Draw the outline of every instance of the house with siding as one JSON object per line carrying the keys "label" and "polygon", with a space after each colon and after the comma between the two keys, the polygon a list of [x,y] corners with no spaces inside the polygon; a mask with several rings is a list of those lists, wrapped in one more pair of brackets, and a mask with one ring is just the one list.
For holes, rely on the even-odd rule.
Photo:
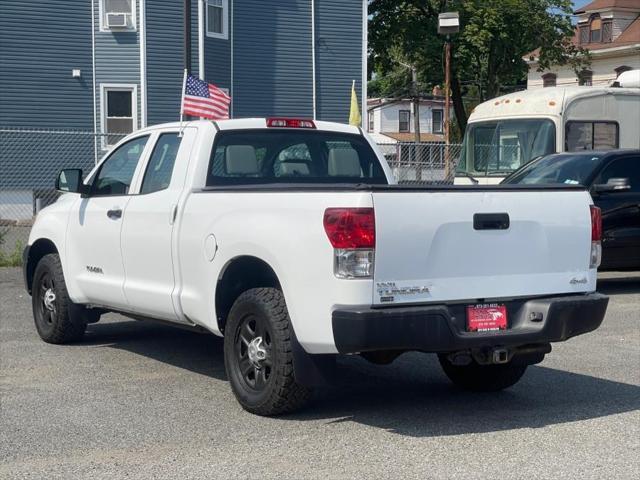
{"label": "house with siding", "polygon": [[[415,140],[415,116],[414,112],[415,104],[414,99],[369,98],[367,106],[367,131],[376,135],[380,143],[390,143],[395,141],[406,142],[411,142]],[[420,99],[418,108],[420,137],[422,142],[444,142],[444,106],[445,102],[442,97],[426,96]]]}
{"label": "house with siding", "polygon": [[231,117],[293,116],[348,123],[352,81],[363,106],[366,98],[366,57],[367,0],[120,0],[0,0],[0,225],[18,221],[29,221],[39,208],[54,200],[53,181],[61,167],[76,167],[88,170],[126,133],[155,124],[179,119],[184,67],[189,62],[191,73],[226,90],[232,96]]}
{"label": "house with siding", "polygon": [[[235,118],[258,116],[291,116],[343,122],[348,122],[351,84],[354,79],[363,106],[366,98],[366,0],[150,0],[79,0],[26,2],[22,0],[2,0],[0,6],[0,127],[79,129],[105,134],[126,133],[148,125],[177,120],[179,112],[184,63],[184,4],[190,2],[190,72],[228,91],[232,98],[231,116]],[[116,140],[116,136],[106,136],[101,147],[105,148]]]}
{"label": "house with siding", "polygon": [[555,66],[548,70],[538,72],[538,50],[530,53],[525,59],[529,65],[527,85],[529,89],[557,86],[586,85],[601,86],[609,85],[624,71],[640,68],[640,0],[596,0],[574,11],[577,18],[574,35],[571,42],[589,51],[591,65],[578,73],[568,66]]}

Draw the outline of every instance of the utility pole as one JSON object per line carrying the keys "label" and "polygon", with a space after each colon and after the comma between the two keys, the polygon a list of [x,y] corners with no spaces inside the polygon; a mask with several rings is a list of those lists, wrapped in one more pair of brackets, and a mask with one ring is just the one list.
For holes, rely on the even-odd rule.
{"label": "utility pole", "polygon": [[417,77],[417,69],[414,64],[410,66],[412,77],[412,84],[413,104],[414,122],[415,142],[418,143],[421,141],[420,126],[420,109],[419,111],[420,97],[418,84]]}
{"label": "utility pole", "polygon": [[448,34],[446,38],[445,49],[445,97],[444,120],[445,143],[448,145],[450,144],[450,49],[451,51],[450,37]]}
{"label": "utility pole", "polygon": [[452,161],[449,148],[450,141],[450,72],[451,40],[450,35],[459,32],[459,14],[456,12],[439,13],[438,26],[438,33],[442,35],[446,35],[445,44],[445,108],[444,113],[445,151],[444,167],[445,179],[448,180],[452,177]]}
{"label": "utility pole", "polygon": [[187,72],[187,74],[191,74],[191,0],[184,0],[183,7],[183,33],[184,37],[183,50],[183,56],[184,68]]}

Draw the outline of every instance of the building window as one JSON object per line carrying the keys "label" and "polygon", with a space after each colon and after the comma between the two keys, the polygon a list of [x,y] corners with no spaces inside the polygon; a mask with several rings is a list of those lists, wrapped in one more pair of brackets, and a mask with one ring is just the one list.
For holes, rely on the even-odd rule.
{"label": "building window", "polygon": [[410,130],[410,111],[408,110],[400,110],[399,113],[399,124],[398,131],[401,132],[409,132]]}
{"label": "building window", "polygon": [[602,42],[605,43],[611,43],[613,40],[613,33],[612,22],[610,21],[606,21],[602,23]]}
{"label": "building window", "polygon": [[103,147],[107,148],[114,145],[126,135],[137,129],[137,87],[134,85],[103,85],[101,87],[101,105],[102,123],[103,143]]}
{"label": "building window", "polygon": [[628,66],[620,66],[615,69],[614,70],[616,74],[616,78],[618,78],[620,75],[621,74],[627,71],[632,70],[632,68]]}
{"label": "building window", "polygon": [[136,11],[135,0],[100,0],[99,6],[100,12],[100,31],[136,30]]}
{"label": "building window", "polygon": [[206,30],[207,36],[222,39],[228,39],[228,0],[207,0],[206,5]]}
{"label": "building window", "polygon": [[557,83],[557,75],[552,73],[547,73],[542,76],[543,83],[543,87],[555,87]]}
{"label": "building window", "polygon": [[441,110],[432,110],[432,133],[442,133],[443,131],[443,111]]}
{"label": "building window", "polygon": [[372,111],[368,112],[368,130],[369,132],[373,132],[374,130],[374,113],[375,112]]}
{"label": "building window", "polygon": [[593,74],[592,71],[588,70],[584,70],[579,73],[578,77],[578,81],[579,85],[584,86],[592,86],[592,78]]}
{"label": "building window", "polygon": [[590,43],[598,43],[602,41],[602,21],[599,15],[597,14],[592,16],[590,22],[590,35],[589,39]]}
{"label": "building window", "polygon": [[585,44],[589,43],[589,27],[590,26],[587,25],[579,27],[579,43],[581,44]]}

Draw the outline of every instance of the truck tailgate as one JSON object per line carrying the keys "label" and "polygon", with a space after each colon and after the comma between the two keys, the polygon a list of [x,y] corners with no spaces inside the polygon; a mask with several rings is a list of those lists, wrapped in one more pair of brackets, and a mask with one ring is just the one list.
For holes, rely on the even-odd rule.
{"label": "truck tailgate", "polygon": [[595,291],[596,269],[589,269],[591,241],[590,197],[587,191],[577,190],[551,189],[530,191],[493,188],[489,190],[423,190],[400,190],[376,191],[372,192],[375,211],[376,235],[374,304],[383,305],[427,302],[486,301],[491,299]]}

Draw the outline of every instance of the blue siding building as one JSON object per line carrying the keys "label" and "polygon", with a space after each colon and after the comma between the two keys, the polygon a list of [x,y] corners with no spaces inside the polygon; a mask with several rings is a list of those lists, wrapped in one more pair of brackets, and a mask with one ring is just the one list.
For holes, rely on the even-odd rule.
{"label": "blue siding building", "polygon": [[[183,72],[183,0],[79,0],[26,2],[22,0],[1,0],[0,5],[0,127],[74,128],[103,133],[127,132],[149,125],[178,119]],[[366,0],[191,0],[191,73],[229,91],[232,98],[231,115],[235,118],[255,116],[291,116],[348,122],[351,82],[355,80],[362,107],[366,93],[362,88],[366,73]]]}

